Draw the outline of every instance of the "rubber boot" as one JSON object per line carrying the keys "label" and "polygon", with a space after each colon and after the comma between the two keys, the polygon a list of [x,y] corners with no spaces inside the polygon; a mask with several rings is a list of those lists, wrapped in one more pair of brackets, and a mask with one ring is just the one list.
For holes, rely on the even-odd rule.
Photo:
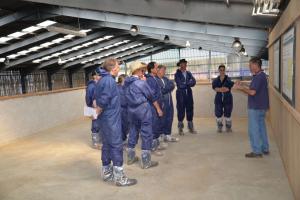
{"label": "rubber boot", "polygon": [[164,154],[159,150],[163,150],[162,149],[158,149],[159,147],[159,139],[153,139],[152,145],[152,149],[151,150],[154,155],[159,156],[163,156]]}
{"label": "rubber boot", "polygon": [[127,151],[127,165],[131,165],[138,161],[138,157],[136,155],[135,149],[131,148],[128,148]]}
{"label": "rubber boot", "polygon": [[137,184],[137,180],[135,179],[131,179],[126,176],[124,172],[123,167],[119,167],[115,166],[113,168],[113,179],[117,187],[118,186],[122,187],[125,186],[129,186]]}
{"label": "rubber boot", "polygon": [[156,161],[151,161],[151,152],[147,150],[142,150],[142,153],[141,158],[142,156],[141,163],[141,168],[143,169],[147,169],[149,168],[158,166],[158,162]]}
{"label": "rubber boot", "polygon": [[230,133],[231,131],[232,133],[232,122],[230,118],[225,118],[226,128],[226,132]]}
{"label": "rubber boot", "polygon": [[110,165],[106,165],[108,166],[103,166],[102,169],[101,176],[103,180],[103,181],[108,182],[114,181],[113,180],[113,167]]}
{"label": "rubber boot", "polygon": [[194,129],[193,122],[192,121],[188,121],[188,128],[190,133],[192,134],[196,134],[197,133]]}
{"label": "rubber boot", "polygon": [[183,130],[184,126],[184,123],[180,121],[179,123],[178,121],[178,129],[179,135],[183,136],[184,134]]}
{"label": "rubber boot", "polygon": [[217,129],[218,133],[221,133],[223,128],[223,119],[221,118],[217,118],[216,121],[217,125]]}
{"label": "rubber boot", "polygon": [[100,142],[101,140],[99,136],[99,133],[91,133],[92,144],[92,148],[97,149],[101,149],[101,145],[102,146]]}

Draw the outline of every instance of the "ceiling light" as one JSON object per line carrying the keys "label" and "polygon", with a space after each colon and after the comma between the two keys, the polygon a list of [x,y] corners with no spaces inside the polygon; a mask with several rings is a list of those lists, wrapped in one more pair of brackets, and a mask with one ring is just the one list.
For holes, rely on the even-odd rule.
{"label": "ceiling light", "polygon": [[63,37],[67,39],[71,39],[77,36],[69,34]]}
{"label": "ceiling light", "polygon": [[42,61],[46,60],[50,60],[51,56],[48,56],[44,57],[40,60],[44,60]]}
{"label": "ceiling light", "polygon": [[186,41],[186,47],[190,47],[191,45],[189,41]]}
{"label": "ceiling light", "polygon": [[138,27],[139,26],[133,25],[132,25],[130,29],[130,32],[132,36],[136,36],[137,35],[139,30]]}
{"label": "ceiling light", "polygon": [[234,43],[233,41],[232,48],[237,52],[239,52],[241,50],[242,46],[242,45],[238,38],[235,38]]}
{"label": "ceiling light", "polygon": [[12,40],[14,38],[5,37],[1,37],[0,39],[0,43],[6,43],[8,41]]}
{"label": "ceiling light", "polygon": [[92,31],[92,29],[88,29],[84,30],[80,30],[79,32],[86,33]]}
{"label": "ceiling light", "polygon": [[41,59],[36,59],[38,60],[34,60],[31,62],[36,63],[40,63],[41,61]]}
{"label": "ceiling light", "polygon": [[0,58],[0,62],[3,63],[5,60],[5,58]]}
{"label": "ceiling light", "polygon": [[50,56],[54,57],[57,57],[62,54],[64,53],[58,52],[60,53],[55,53]]}
{"label": "ceiling light", "polygon": [[7,58],[12,59],[14,59],[20,55],[14,54],[10,54],[12,55],[7,56]]}
{"label": "ceiling light", "polygon": [[107,35],[109,36],[105,36],[104,39],[109,39],[113,37],[113,35]]}
{"label": "ceiling light", "polygon": [[29,53],[31,51],[29,50],[24,50],[17,53],[19,55],[25,55]]}
{"label": "ceiling light", "polygon": [[56,23],[56,22],[49,20],[47,20],[41,23],[37,24],[37,26],[39,26],[43,28],[45,28]]}
{"label": "ceiling light", "polygon": [[165,41],[166,43],[170,41],[170,39],[168,35],[165,35],[164,39],[164,43]]}
{"label": "ceiling light", "polygon": [[26,28],[22,30],[23,32],[30,33],[34,32],[41,29],[41,27],[33,26]]}
{"label": "ceiling light", "polygon": [[36,46],[29,49],[29,51],[33,52],[38,51],[38,50],[43,48],[44,47]]}
{"label": "ceiling light", "polygon": [[71,52],[73,50],[67,49],[61,52],[61,53],[65,54]]}
{"label": "ceiling light", "polygon": [[54,44],[55,43],[49,42],[47,42],[40,45],[42,47],[46,47],[46,48]]}
{"label": "ceiling light", "polygon": [[18,38],[27,34],[28,33],[20,32],[16,32],[14,33],[11,34],[7,36],[9,37],[16,38]]}
{"label": "ceiling light", "polygon": [[52,40],[52,42],[58,44],[56,43],[61,43],[63,41],[67,40],[67,38],[57,38],[59,39]]}
{"label": "ceiling light", "polygon": [[87,47],[93,44],[93,42],[88,42],[82,45],[83,46]]}

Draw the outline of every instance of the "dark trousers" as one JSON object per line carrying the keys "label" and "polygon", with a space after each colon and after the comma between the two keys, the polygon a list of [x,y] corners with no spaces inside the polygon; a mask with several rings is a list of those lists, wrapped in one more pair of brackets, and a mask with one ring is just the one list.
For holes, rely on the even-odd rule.
{"label": "dark trousers", "polygon": [[162,121],[163,121],[162,126],[162,133],[164,133],[166,135],[170,135],[172,130],[172,126],[174,115],[174,111],[173,104],[169,104],[169,102],[165,102],[167,103],[164,103],[163,112],[164,113]]}
{"label": "dark trousers", "polygon": [[131,148],[135,148],[136,145],[138,141],[139,134],[140,132],[142,144],[141,145],[141,149],[144,150],[151,150],[153,138],[152,129],[152,114],[151,107],[148,102],[141,105],[136,108],[131,108],[128,110],[129,120],[129,128],[128,143],[128,147]]}
{"label": "dark trousers", "polygon": [[177,113],[178,121],[181,122],[185,119],[185,113],[187,117],[187,121],[193,121],[193,117],[194,111],[193,106],[194,102],[193,101],[193,97],[191,89],[189,90],[183,90],[181,89],[176,91],[177,109]]}
{"label": "dark trousers", "polygon": [[224,117],[229,118],[231,117],[232,110],[233,108],[233,104],[227,104],[221,103],[219,104],[215,104],[215,115],[217,118],[221,118],[224,114]]}

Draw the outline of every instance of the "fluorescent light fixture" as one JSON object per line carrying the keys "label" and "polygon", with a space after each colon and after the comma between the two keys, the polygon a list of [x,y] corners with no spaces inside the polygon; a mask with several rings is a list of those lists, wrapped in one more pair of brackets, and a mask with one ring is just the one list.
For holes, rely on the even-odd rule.
{"label": "fluorescent light fixture", "polygon": [[75,57],[78,59],[79,59],[85,56],[82,54]]}
{"label": "fluorescent light fixture", "polygon": [[76,46],[72,48],[71,49],[75,51],[84,47],[80,45],[78,46]]}
{"label": "fluorescent light fixture", "polygon": [[36,59],[38,60],[34,60],[31,62],[36,63],[40,63],[41,61],[41,59]]}
{"label": "fluorescent light fixture", "polygon": [[83,46],[87,47],[93,44],[93,42],[88,42],[82,45]]}
{"label": "fluorescent light fixture", "polygon": [[87,29],[83,30],[78,31],[80,32],[85,33],[92,31],[92,29]]}
{"label": "fluorescent light fixture", "polygon": [[0,43],[6,43],[8,41],[12,40],[14,38],[5,37],[1,37],[0,39]]}
{"label": "fluorescent light fixture", "polygon": [[40,46],[36,46],[31,48],[28,50],[32,52],[39,51],[37,50],[44,48]]}
{"label": "fluorescent light fixture", "polygon": [[45,28],[56,23],[56,22],[49,20],[47,20],[41,23],[37,24],[37,26],[39,26],[43,28]]}
{"label": "fluorescent light fixture", "polygon": [[105,36],[104,39],[109,39],[115,36],[111,35],[107,35],[109,36]]}
{"label": "fluorescent light fixture", "polygon": [[43,60],[48,60],[52,57],[50,56],[45,56],[47,57],[43,57],[41,60],[45,61]]}
{"label": "fluorescent light fixture", "polygon": [[51,43],[57,43],[55,44],[60,43],[63,41],[67,40],[67,38],[59,38],[51,41],[53,42]]}
{"label": "fluorescent light fixture", "polygon": [[97,53],[103,51],[105,49],[101,48],[93,51]]}
{"label": "fluorescent light fixture", "polygon": [[92,52],[89,52],[83,55],[88,55],[86,56],[91,55],[95,52],[91,51]]}
{"label": "fluorescent light fixture", "polygon": [[62,54],[64,53],[59,52],[57,53],[55,53],[51,55],[53,57],[57,57],[61,55]]}
{"label": "fluorescent light fixture", "polygon": [[91,62],[93,61],[96,60],[96,58],[92,58],[87,61]]}
{"label": "fluorescent light fixture", "polygon": [[67,39],[71,39],[77,36],[70,34],[67,35],[63,37]]}
{"label": "fluorescent light fixture", "polygon": [[186,41],[186,47],[190,47],[191,45],[189,41]]}
{"label": "fluorescent light fixture", "polygon": [[104,40],[104,38],[99,38],[92,41],[94,43],[98,43]]}
{"label": "fluorescent light fixture", "polygon": [[67,49],[61,52],[61,53],[65,54],[71,52],[73,50],[69,49]]}
{"label": "fluorescent light fixture", "polygon": [[40,45],[42,47],[46,47],[46,48],[54,44],[53,42],[47,42]]}
{"label": "fluorescent light fixture", "polygon": [[17,38],[18,38],[27,34],[28,33],[22,32],[14,32],[16,33],[9,34],[8,37]]}
{"label": "fluorescent light fixture", "polygon": [[108,49],[113,47],[115,45],[109,45],[105,47],[104,48],[104,49]]}
{"label": "fluorescent light fixture", "polygon": [[14,59],[20,55],[14,54],[10,54],[12,55],[7,56],[7,58],[12,59]]}
{"label": "fluorescent light fixture", "polygon": [[89,61],[84,60],[86,61],[82,61],[81,64],[85,64]]}
{"label": "fluorescent light fixture", "polygon": [[5,58],[0,58],[0,62],[3,63],[5,60]]}
{"label": "fluorescent light fixture", "polygon": [[130,42],[130,40],[123,40],[124,43],[126,43]]}
{"label": "fluorescent light fixture", "polygon": [[25,55],[29,53],[30,52],[32,51],[29,50],[24,50],[19,52],[16,54],[21,55]]}
{"label": "fluorescent light fixture", "polygon": [[28,33],[32,33],[36,31],[41,29],[41,27],[33,26],[26,28],[21,31]]}

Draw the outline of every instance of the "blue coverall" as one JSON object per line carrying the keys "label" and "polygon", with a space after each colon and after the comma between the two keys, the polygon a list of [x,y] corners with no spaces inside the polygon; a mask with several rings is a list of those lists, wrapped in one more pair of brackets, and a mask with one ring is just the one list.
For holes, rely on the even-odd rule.
{"label": "blue coverall", "polygon": [[[92,80],[87,83],[87,84],[85,100],[86,100],[86,105],[89,107],[93,107],[94,93],[96,86],[96,81]],[[93,118],[92,123],[91,130],[92,134],[99,134],[99,127],[97,123],[97,120],[94,120]]]}
{"label": "blue coverall", "polygon": [[163,79],[158,78],[158,83],[161,88],[162,96],[162,110],[164,114],[162,118],[162,132],[166,135],[170,135],[171,133],[173,120],[174,114],[173,102],[172,98],[172,94],[171,94],[175,87],[175,86],[174,82],[170,80],[166,77],[161,78]]}
{"label": "blue coverall", "polygon": [[138,138],[138,134],[140,131],[142,141],[141,148],[143,150],[151,150],[153,137],[152,130],[152,114],[150,102],[154,101],[153,100],[153,92],[149,86],[146,81],[140,80],[137,76],[132,76],[125,79],[125,94],[128,105],[129,127],[130,125],[128,140],[128,147],[134,149],[137,143]]}
{"label": "blue coverall", "polygon": [[175,74],[175,80],[177,87],[176,94],[177,106],[177,113],[178,121],[181,122],[183,121],[185,117],[185,112],[187,116],[187,121],[191,122],[192,120],[193,122],[193,112],[194,114],[193,108],[193,104],[194,104],[193,100],[193,96],[191,87],[195,87],[196,81],[191,72],[187,71],[186,72],[186,79],[181,71],[182,70],[178,69]]}
{"label": "blue coverall", "polygon": [[103,137],[102,156],[102,162],[103,166],[107,166],[111,164],[111,160],[113,162],[113,166],[121,167],[123,164],[123,147],[121,125],[121,108],[120,95],[115,80],[110,73],[106,72],[107,73],[102,73],[102,79],[97,83],[95,91],[95,97],[97,106],[103,109],[102,113],[98,117],[98,123],[101,128]]}
{"label": "blue coverall", "polygon": [[159,117],[157,111],[152,102],[153,102],[157,101],[161,108],[162,106],[161,97],[162,97],[160,85],[159,87],[158,82],[158,78],[153,76],[149,74],[146,74],[146,81],[150,87],[154,94],[153,97],[151,104],[152,115],[152,119],[153,119],[152,123],[153,139],[158,139],[162,133],[161,130],[162,123],[161,121],[161,117]]}
{"label": "blue coverall", "polygon": [[230,90],[229,91],[225,93],[219,92],[216,93],[214,102],[215,104],[215,115],[217,118],[221,118],[224,114],[224,117],[229,118],[231,117],[231,115],[233,107],[233,97],[231,92],[231,88],[232,88],[234,84],[231,80],[226,74],[223,81],[222,82],[219,75],[212,83],[212,87],[213,89],[217,88],[226,87]]}
{"label": "blue coverall", "polygon": [[122,140],[125,141],[126,141],[128,132],[129,130],[128,110],[128,106],[127,101],[125,95],[125,86],[119,85],[117,85],[118,90],[120,95],[121,107],[121,116],[122,134]]}

